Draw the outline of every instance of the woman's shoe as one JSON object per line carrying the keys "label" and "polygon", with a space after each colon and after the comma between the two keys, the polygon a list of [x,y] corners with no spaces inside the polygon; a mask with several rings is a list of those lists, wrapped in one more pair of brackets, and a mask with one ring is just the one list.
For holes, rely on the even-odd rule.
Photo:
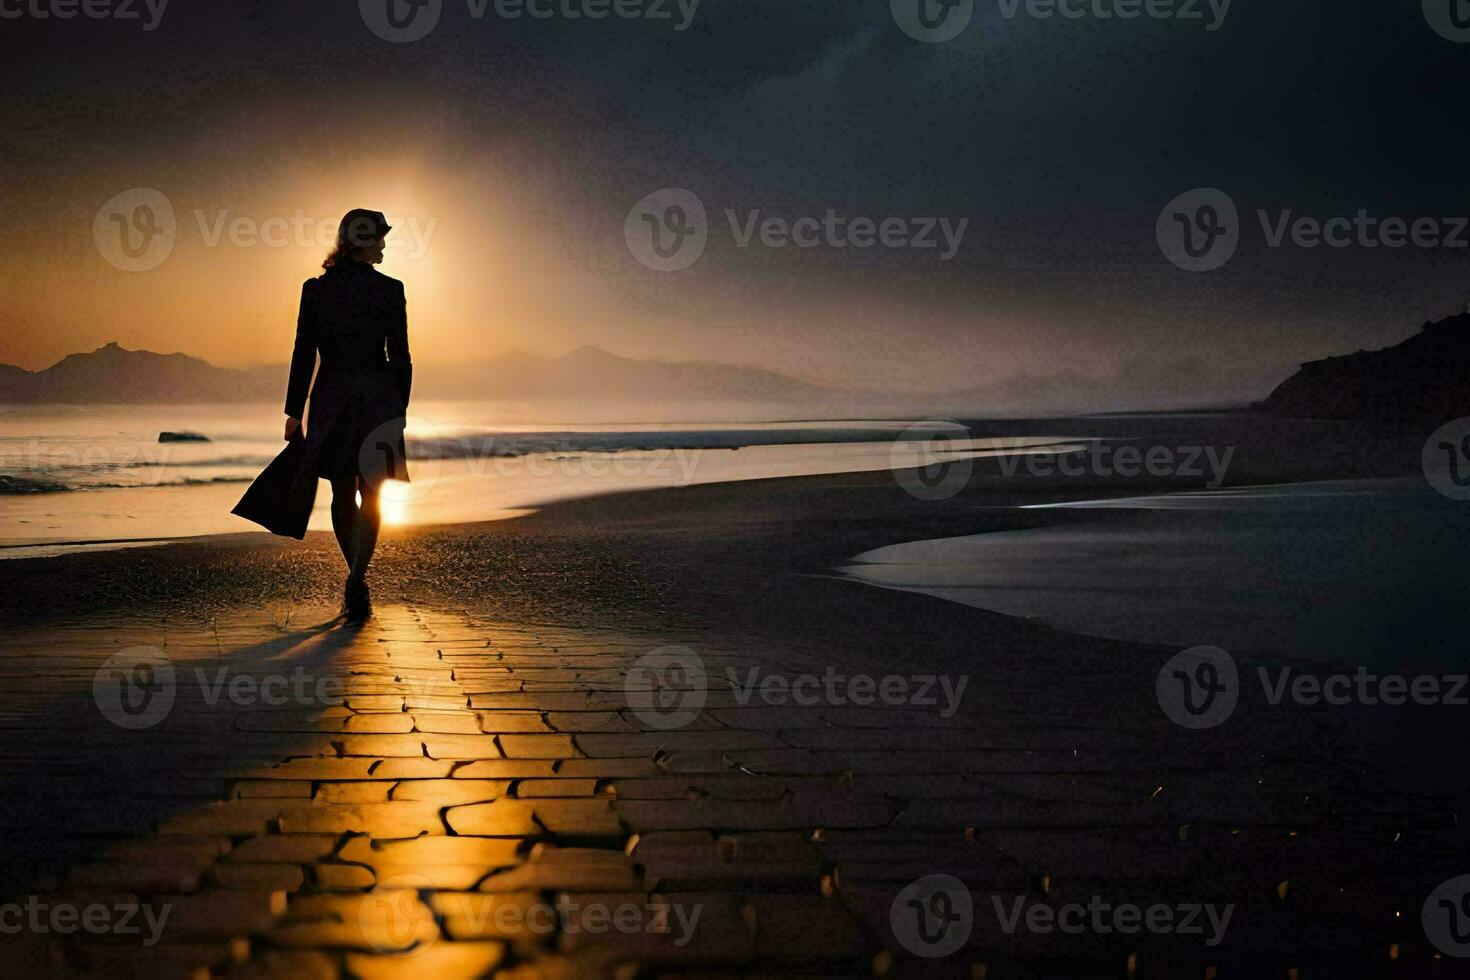
{"label": "woman's shoe", "polygon": [[344,614],[349,621],[360,621],[369,617],[372,612],[371,602],[369,589],[364,582],[354,582],[349,580],[345,589],[343,610]]}

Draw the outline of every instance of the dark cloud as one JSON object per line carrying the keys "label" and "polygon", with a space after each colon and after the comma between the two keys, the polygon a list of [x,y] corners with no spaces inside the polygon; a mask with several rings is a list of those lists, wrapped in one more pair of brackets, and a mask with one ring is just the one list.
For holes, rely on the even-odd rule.
{"label": "dark cloud", "polygon": [[[1456,119],[1470,89],[1470,48],[1436,36],[1415,3],[1234,3],[1218,31],[1194,21],[1006,18],[999,0],[979,1],[972,27],[949,44],[920,44],[896,28],[885,0],[704,0],[687,31],[660,22],[472,19],[464,0],[447,0],[439,28],[416,44],[389,44],[366,30],[353,3],[173,3],[151,33],[105,21],[5,21],[0,86],[5,177],[28,228],[55,225],[58,200],[83,173],[222,173],[240,186],[284,167],[329,168],[341,160],[415,145],[448,176],[493,159],[508,182],[524,181],[529,211],[568,207],[571,219],[546,222],[552,233],[583,237],[567,251],[615,251],[629,205],[658,186],[687,186],[705,199],[716,221],[725,207],[795,216],[835,208],[852,215],[969,216],[966,246],[951,263],[924,255],[825,250],[776,256],[713,242],[711,267],[666,287],[661,302],[680,316],[721,322],[735,307],[785,332],[843,335],[813,311],[883,301],[888,322],[917,348],[988,336],[1005,343],[1010,325],[1109,359],[1114,374],[1160,344],[1227,366],[1252,365],[1264,376],[1305,357],[1393,341],[1423,319],[1463,305],[1463,250],[1270,249],[1255,222],[1256,209],[1314,215],[1447,216],[1470,213],[1459,166],[1468,136]],[[1236,260],[1214,274],[1185,274],[1163,261],[1152,236],[1158,210],[1178,193],[1200,185],[1222,187],[1236,200],[1248,227]]]}

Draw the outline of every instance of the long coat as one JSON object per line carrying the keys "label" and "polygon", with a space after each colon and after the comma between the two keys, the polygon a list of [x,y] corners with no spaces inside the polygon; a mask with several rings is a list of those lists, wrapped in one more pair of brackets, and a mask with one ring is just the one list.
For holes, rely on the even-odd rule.
{"label": "long coat", "polygon": [[[232,512],[279,534],[302,538],[313,505],[317,478],[360,476],[376,486],[386,479],[409,480],[402,429],[413,377],[407,338],[405,293],[401,282],[378,273],[372,266],[346,259],[321,277],[304,282],[285,405],[286,415],[301,419],[310,395],[305,441],[290,443],[250,487]],[[322,362],[313,386],[312,377],[319,354]]]}
{"label": "long coat", "polygon": [[[376,485],[384,479],[409,480],[403,443],[403,424],[411,387],[412,367],[407,338],[406,309],[403,283],[378,272],[370,265],[345,259],[318,278],[304,282],[285,406],[286,415],[301,419],[310,388],[310,414],[307,420],[303,468],[321,478],[360,475]],[[319,353],[321,364],[313,386],[310,378]]]}

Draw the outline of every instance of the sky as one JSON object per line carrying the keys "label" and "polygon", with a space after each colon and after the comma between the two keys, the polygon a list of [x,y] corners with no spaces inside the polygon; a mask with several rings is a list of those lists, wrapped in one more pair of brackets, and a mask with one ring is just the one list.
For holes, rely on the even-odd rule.
{"label": "sky", "polygon": [[[1467,304],[1470,200],[1461,166],[1470,137],[1458,117],[1470,91],[1470,48],[1435,0],[1420,3],[1134,0],[1065,0],[1067,17],[1043,0],[803,0],[326,0],[322,2],[89,0],[100,16],[61,17],[67,0],[0,0],[0,139],[7,219],[0,228],[0,361],[34,369],[110,341],[240,366],[287,360],[301,280],[317,273],[337,217],[353,206],[384,210],[395,227],[382,271],[406,282],[415,359],[422,372],[518,349],[552,357],[587,343],[627,356],[750,363],[832,386],[930,392],[1052,377],[1100,384],[1141,408],[1161,389],[1197,388],[1200,402],[1261,395],[1303,360],[1390,344]],[[1169,229],[1201,237],[1212,214],[1225,231],[1199,260],[1183,256]],[[1316,244],[1299,220],[1337,221],[1336,244]],[[1393,243],[1388,218],[1419,223],[1419,242]]]}

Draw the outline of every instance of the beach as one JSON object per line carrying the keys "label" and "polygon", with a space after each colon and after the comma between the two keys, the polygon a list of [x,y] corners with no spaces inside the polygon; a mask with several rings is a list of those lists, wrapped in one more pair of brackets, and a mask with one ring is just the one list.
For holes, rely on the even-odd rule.
{"label": "beach", "polygon": [[[1426,894],[1470,866],[1456,818],[1465,780],[1421,747],[1464,739],[1463,712],[1275,704],[1255,681],[1253,651],[1239,650],[1239,703],[1225,723],[1191,731],[1163,711],[1157,678],[1180,648],[1087,634],[915,592],[871,587],[838,571],[861,554],[907,542],[1080,525],[1096,514],[1047,504],[1199,491],[1208,474],[1051,470],[977,457],[955,487],[886,470],[707,484],[564,500],[507,521],[391,529],[370,575],[378,615],[358,630],[333,623],[342,560],[327,533],[298,544],[252,534],[0,563],[0,619],[7,627],[4,743],[7,892],[79,903],[109,895],[178,910],[151,946],[114,936],[27,934],[22,954],[61,973],[280,975],[618,974],[633,969],[920,975],[937,964],[975,976],[1270,976],[1454,976],[1419,925]],[[1148,448],[1232,447],[1223,486],[1402,478],[1415,473],[1424,436],[1413,429],[1206,415],[971,424],[976,437],[1052,431]],[[99,712],[93,675],[110,655],[159,650],[178,678],[174,708],[147,729],[123,730]],[[964,941],[937,951],[905,924],[906,890],[932,874],[958,878],[973,899]],[[1079,932],[1016,925],[1022,909],[1151,908],[1214,926],[1142,933],[1107,915]],[[525,911],[543,900],[557,909],[544,930],[484,921],[504,901]],[[645,691],[628,679],[655,662],[687,669],[691,653],[702,676],[672,672]],[[261,682],[296,675],[311,691],[270,705]],[[593,931],[582,915],[628,905],[629,929]],[[220,697],[221,668],[246,694]],[[680,933],[680,911],[702,920]]]}

